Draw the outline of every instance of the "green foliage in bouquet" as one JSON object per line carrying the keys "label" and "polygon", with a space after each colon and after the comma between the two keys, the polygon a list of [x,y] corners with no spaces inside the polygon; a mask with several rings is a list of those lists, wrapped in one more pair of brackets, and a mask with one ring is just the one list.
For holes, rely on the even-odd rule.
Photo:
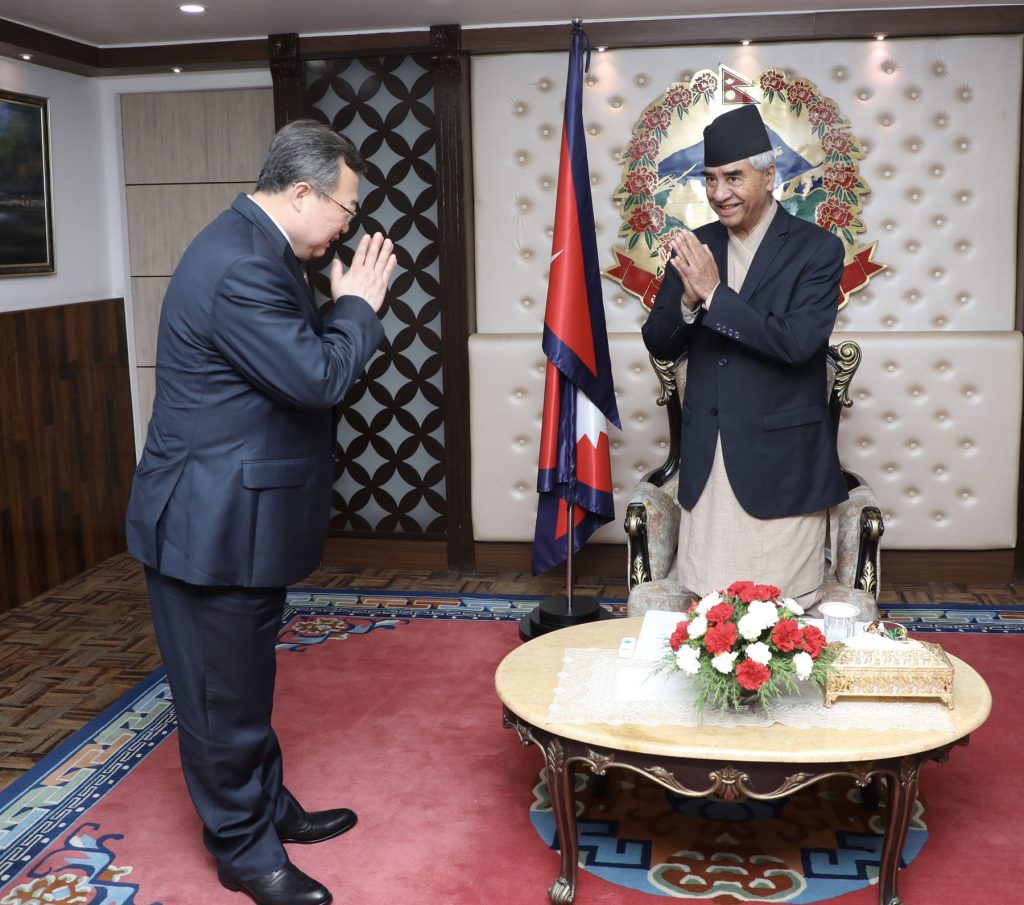
{"label": "green foliage in bouquet", "polygon": [[822,689],[838,651],[828,647],[822,631],[801,621],[804,611],[792,598],[783,598],[778,587],[737,580],[725,590],[716,591],[693,603],[667,641],[667,653],[655,666],[655,672],[682,672],[692,677],[699,689],[696,706],[699,712],[708,704],[718,708],[738,710],[755,702],[768,711],[770,701],[785,692],[798,690],[798,683],[809,682]]}

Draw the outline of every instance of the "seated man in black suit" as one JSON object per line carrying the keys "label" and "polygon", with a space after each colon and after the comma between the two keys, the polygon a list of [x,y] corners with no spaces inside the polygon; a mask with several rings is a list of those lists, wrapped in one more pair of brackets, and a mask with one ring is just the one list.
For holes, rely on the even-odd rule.
{"label": "seated man in black suit", "polygon": [[774,153],[757,108],[747,104],[717,117],[704,131],[704,177],[708,199],[719,220],[673,239],[669,264],[643,332],[645,344],[655,358],[672,361],[687,353],[679,492],[681,511],[677,579],[699,596],[744,579],[773,584],[806,607],[817,602],[824,571],[824,548],[829,509],[847,497],[827,409],[826,351],[835,322],[844,257],[842,241],[821,227],[790,215],[773,199]]}

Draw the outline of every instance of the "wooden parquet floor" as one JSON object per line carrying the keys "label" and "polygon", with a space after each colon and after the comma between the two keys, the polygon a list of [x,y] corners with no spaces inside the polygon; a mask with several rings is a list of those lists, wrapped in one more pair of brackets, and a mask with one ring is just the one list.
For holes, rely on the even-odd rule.
{"label": "wooden parquet floor", "polygon": [[[161,664],[150,622],[142,567],[124,552],[72,580],[0,616],[0,789],[6,786]],[[557,573],[536,577],[519,573],[464,574],[395,568],[358,569],[330,566],[315,571],[303,584],[310,587],[335,588],[353,587],[376,590],[521,595],[554,595],[564,590],[564,578]],[[1024,602],[1008,585],[970,585],[946,583],[883,584],[880,600],[884,603],[999,605]],[[579,575],[574,585],[580,595],[624,599],[628,593],[623,576],[610,577]]]}

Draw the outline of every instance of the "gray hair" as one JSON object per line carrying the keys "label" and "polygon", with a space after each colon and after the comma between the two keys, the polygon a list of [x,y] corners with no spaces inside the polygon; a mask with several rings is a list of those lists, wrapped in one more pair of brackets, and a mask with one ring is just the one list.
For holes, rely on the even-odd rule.
{"label": "gray hair", "polygon": [[770,150],[750,156],[748,161],[753,169],[760,173],[765,173],[775,163],[775,150]]}
{"label": "gray hair", "polygon": [[289,122],[277,132],[272,141],[257,183],[257,190],[272,193],[283,191],[295,182],[306,181],[318,191],[329,193],[336,187],[340,174],[339,160],[356,173],[366,173],[366,163],[352,142],[326,125],[310,119],[302,119]]}

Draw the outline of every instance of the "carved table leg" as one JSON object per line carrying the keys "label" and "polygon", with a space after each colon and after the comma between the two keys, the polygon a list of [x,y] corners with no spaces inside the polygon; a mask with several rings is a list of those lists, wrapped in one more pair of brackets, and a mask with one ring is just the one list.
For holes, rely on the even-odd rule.
{"label": "carved table leg", "polygon": [[574,901],[578,854],[578,835],[575,805],[574,772],[572,765],[566,761],[562,747],[557,738],[551,738],[545,751],[550,798],[560,845],[561,857],[560,875],[548,892],[552,905],[568,905]]}
{"label": "carved table leg", "polygon": [[902,905],[897,891],[898,875],[904,846],[917,795],[919,773],[923,762],[921,756],[901,758],[899,775],[892,773],[886,775],[888,798],[888,809],[885,838],[880,862],[879,885],[879,905]]}

